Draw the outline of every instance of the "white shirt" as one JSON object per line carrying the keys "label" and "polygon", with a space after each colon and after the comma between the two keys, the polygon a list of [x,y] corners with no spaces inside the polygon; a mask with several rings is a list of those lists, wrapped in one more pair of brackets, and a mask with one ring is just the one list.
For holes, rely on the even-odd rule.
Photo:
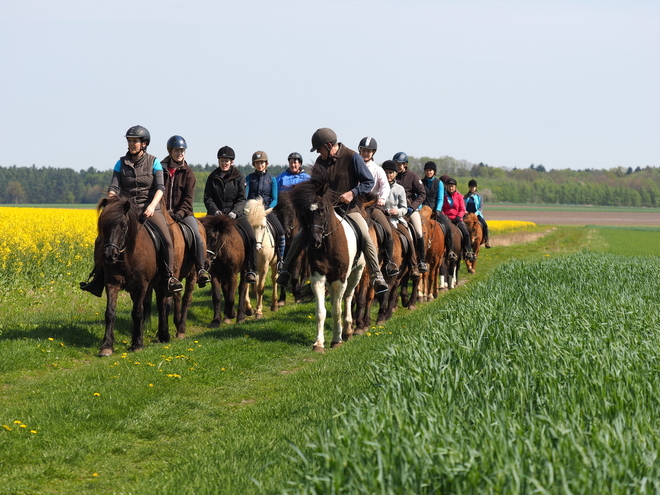
{"label": "white shirt", "polygon": [[375,192],[379,197],[378,205],[383,207],[389,196],[390,190],[390,186],[385,172],[380,165],[378,165],[373,159],[366,162],[367,167],[374,178],[374,186],[371,192]]}

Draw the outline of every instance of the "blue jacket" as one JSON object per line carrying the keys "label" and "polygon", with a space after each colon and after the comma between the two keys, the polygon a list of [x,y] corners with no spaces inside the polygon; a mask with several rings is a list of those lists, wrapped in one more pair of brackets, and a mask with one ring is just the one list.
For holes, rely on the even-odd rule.
{"label": "blue jacket", "polygon": [[302,171],[297,174],[293,174],[290,170],[286,170],[277,176],[276,180],[278,187],[280,191],[286,191],[290,189],[295,185],[299,183],[310,179],[310,175],[303,171]]}
{"label": "blue jacket", "polygon": [[255,171],[246,177],[246,200],[255,199],[260,196],[266,209],[275,207],[278,202],[278,187],[277,182],[271,175],[266,172],[259,172]]}
{"label": "blue jacket", "polygon": [[475,193],[468,193],[464,196],[466,211],[469,213],[475,213],[479,216],[483,218],[482,210],[483,206],[482,200],[481,196]]}
{"label": "blue jacket", "polygon": [[423,205],[427,205],[435,211],[441,211],[444,197],[444,183],[436,177],[429,178],[425,177],[422,180],[427,193]]}

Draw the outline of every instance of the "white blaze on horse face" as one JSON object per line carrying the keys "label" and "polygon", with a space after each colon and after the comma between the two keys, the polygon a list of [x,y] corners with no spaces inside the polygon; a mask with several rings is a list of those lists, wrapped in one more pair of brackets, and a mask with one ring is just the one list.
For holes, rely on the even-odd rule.
{"label": "white blaze on horse face", "polygon": [[309,211],[314,211],[318,210],[318,204],[316,203],[312,203],[314,204],[311,204],[309,208],[311,210]]}

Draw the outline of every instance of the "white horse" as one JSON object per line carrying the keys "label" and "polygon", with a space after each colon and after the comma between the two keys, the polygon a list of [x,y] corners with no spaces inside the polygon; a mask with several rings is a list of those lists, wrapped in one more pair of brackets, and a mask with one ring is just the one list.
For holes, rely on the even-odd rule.
{"label": "white horse", "polygon": [[[277,286],[276,282],[277,274],[277,258],[275,242],[273,234],[267,223],[267,216],[271,209],[265,211],[261,197],[247,201],[244,211],[249,222],[253,228],[256,240],[257,258],[257,281],[254,285],[254,290],[256,298],[256,305],[255,318],[259,319],[263,318],[263,297],[265,289],[266,278],[270,266],[273,291],[271,303],[271,311],[277,311],[278,307],[277,302]],[[246,297],[246,310],[247,314],[253,313],[248,291],[248,297]]]}

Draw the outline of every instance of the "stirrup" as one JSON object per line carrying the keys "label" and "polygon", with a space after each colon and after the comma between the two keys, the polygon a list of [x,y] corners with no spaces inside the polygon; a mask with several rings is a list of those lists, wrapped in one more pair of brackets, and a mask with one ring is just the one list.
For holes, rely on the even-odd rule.
{"label": "stirrup", "polygon": [[211,279],[209,272],[205,269],[203,268],[198,271],[197,278],[197,282],[199,287],[201,288],[205,287],[207,283],[209,283]]}
{"label": "stirrup", "polygon": [[247,271],[245,277],[245,282],[248,284],[255,284],[256,282],[256,273],[252,271]]}
{"label": "stirrup", "polygon": [[168,280],[167,286],[168,292],[173,293],[181,292],[183,288],[183,286],[179,280],[172,276]]}
{"label": "stirrup", "polygon": [[385,270],[388,277],[388,278],[392,278],[398,275],[400,270],[397,264],[390,260],[386,265],[386,266]]}
{"label": "stirrup", "polygon": [[374,277],[373,283],[374,291],[377,295],[378,294],[386,292],[389,288],[388,284],[387,283],[381,275]]}
{"label": "stirrup", "polygon": [[471,261],[473,261],[477,259],[477,255],[474,252],[470,251],[468,252],[466,252],[464,256],[466,260]]}
{"label": "stirrup", "polygon": [[285,287],[289,284],[291,277],[290,273],[285,270],[280,272],[276,282],[279,285]]}
{"label": "stirrup", "polygon": [[490,242],[488,241],[486,241],[485,246],[488,249],[492,248],[491,247]]}
{"label": "stirrup", "polygon": [[418,269],[420,273],[424,273],[428,272],[428,264],[424,261],[420,261],[418,264]]}
{"label": "stirrup", "polygon": [[276,267],[278,274],[281,273],[282,273],[284,264],[282,260],[280,260],[279,262],[278,260]]}
{"label": "stirrup", "polygon": [[451,261],[457,261],[458,259],[458,257],[456,253],[452,250],[451,249],[448,253],[448,259]]}

